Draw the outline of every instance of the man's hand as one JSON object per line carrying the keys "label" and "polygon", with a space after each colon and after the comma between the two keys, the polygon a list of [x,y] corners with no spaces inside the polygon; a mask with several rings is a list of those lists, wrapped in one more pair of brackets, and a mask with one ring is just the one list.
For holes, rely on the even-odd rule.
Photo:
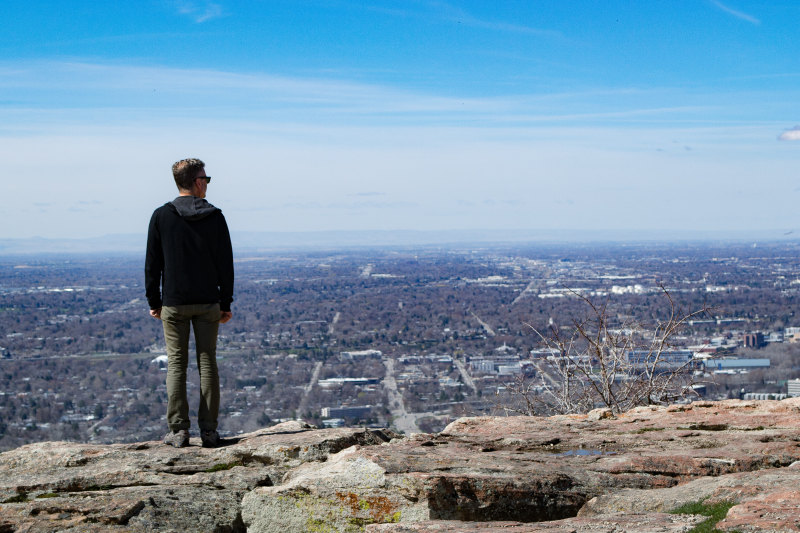
{"label": "man's hand", "polygon": [[150,315],[151,316],[157,319],[160,319],[161,317],[161,308],[156,308],[158,309],[150,309],[149,313]]}
{"label": "man's hand", "polygon": [[229,321],[232,317],[232,312],[230,311],[222,311],[220,315],[220,323],[225,323]]}

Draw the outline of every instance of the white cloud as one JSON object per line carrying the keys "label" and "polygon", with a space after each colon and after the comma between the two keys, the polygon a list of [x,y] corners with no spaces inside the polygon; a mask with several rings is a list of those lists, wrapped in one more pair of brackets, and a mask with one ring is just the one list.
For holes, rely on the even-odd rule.
{"label": "white cloud", "polygon": [[[201,156],[214,178],[210,200],[225,210],[230,226],[237,231],[313,231],[327,229],[435,230],[479,228],[629,227],[632,220],[645,229],[673,227],[739,228],[752,222],[730,208],[746,205],[763,184],[755,175],[770,176],[770,188],[791,190],[793,158],[776,158],[768,146],[761,145],[766,153],[755,154],[732,140],[729,126],[710,132],[674,129],[622,131],[617,129],[577,128],[436,127],[267,124],[242,127],[219,118],[210,122],[200,117],[197,122],[159,121],[127,126],[57,127],[61,134],[20,134],[19,130],[0,137],[0,156],[6,174],[15,178],[4,184],[7,218],[26,222],[0,228],[0,237],[82,237],[116,233],[144,233],[152,210],[176,194],[169,169],[173,161],[186,156]],[[792,195],[779,195],[759,220],[762,227],[790,227]],[[665,144],[674,136],[699,149],[688,153],[651,155],[645,148]],[[745,141],[764,138],[768,127],[747,134]],[[120,184],[137,184],[125,189],[125,202],[119,202]],[[665,223],[664,210],[676,215]],[[723,176],[727,187],[710,176]],[[656,201],[663,209],[651,209]]]}
{"label": "white cloud", "polygon": [[564,39],[563,33],[557,31],[533,27],[512,23],[482,19],[474,16],[463,9],[448,2],[437,0],[398,3],[402,8],[388,8],[368,3],[360,7],[367,10],[405,19],[411,17],[428,20],[437,19],[447,23],[467,26],[495,31],[523,34],[547,38]]}
{"label": "white cloud", "polygon": [[[655,123],[684,120],[699,115],[697,104],[703,100],[673,89],[631,90],[625,88],[605,90],[590,89],[575,92],[481,97],[426,93],[395,87],[319,77],[289,77],[260,72],[247,73],[202,69],[189,69],[80,62],[0,62],[0,88],[20,95],[14,102],[0,109],[0,132],[34,128],[40,122],[30,120],[40,115],[42,121],[66,121],[78,116],[83,123],[125,124],[153,120],[182,119],[202,111],[203,118],[256,123],[291,123],[417,126],[421,124],[538,127],[550,124]],[[187,88],[186,79],[194,80]]]}
{"label": "white cloud", "polygon": [[793,128],[787,130],[782,133],[778,138],[779,140],[786,141],[796,141],[800,140],[800,125],[798,125]]}
{"label": "white cloud", "polygon": [[[264,74],[81,63],[35,62],[0,62],[0,94],[12,95],[0,109],[0,157],[11,180],[4,184],[7,218],[26,221],[23,225],[0,227],[0,237],[43,235],[52,237],[144,232],[152,209],[175,194],[169,168],[174,160],[195,155],[205,160],[214,179],[212,201],[224,209],[232,227],[240,231],[297,231],[327,229],[419,229],[583,227],[628,227],[633,219],[642,228],[664,228],[663,210],[652,210],[653,198],[676,216],[674,225],[737,228],[746,223],[733,207],[745,205],[763,184],[751,176],[772,175],[771,189],[793,187],[793,159],[775,157],[781,146],[762,142],[783,127],[778,123],[711,126],[721,115],[698,113],[695,105],[706,99],[675,91],[585,91],[486,98],[457,98],[379,85],[318,78],[293,78]],[[760,217],[762,227],[791,227],[790,195],[783,195]],[[125,191],[125,202],[118,202],[120,183],[137,183]],[[726,188],[710,176],[724,176]],[[671,151],[655,152],[659,146],[672,146]],[[109,180],[108,168],[117,170]]]}
{"label": "white cloud", "polygon": [[459,24],[496,31],[526,34],[542,37],[555,38],[564,38],[560,32],[552,30],[538,28],[512,23],[493,21],[477,18],[459,7],[453,6],[447,2],[437,1],[427,3],[434,12],[438,12],[443,19]]}
{"label": "white cloud", "polygon": [[[337,112],[360,116],[372,114],[447,113],[496,113],[514,103],[500,99],[461,98],[420,94],[383,86],[320,78],[299,78],[260,73],[241,73],[204,69],[184,69],[73,62],[44,62],[0,64],[0,87],[30,94],[37,99],[30,107],[56,108],[66,95],[85,101],[89,96],[94,108],[123,105],[148,109],[159,107],[174,109],[201,107],[206,110],[245,108],[250,115],[255,111],[269,109],[295,112],[299,109],[313,110],[315,115]],[[76,101],[69,101],[65,107],[74,108]],[[186,83],[187,78],[194,80],[189,88]]]}
{"label": "white cloud", "polygon": [[717,0],[709,0],[712,4],[721,10],[735,17],[740,19],[751,23],[756,25],[760,25],[761,21],[758,19],[750,15],[734,9],[729,7],[725,5],[721,2]]}
{"label": "white cloud", "polygon": [[202,23],[212,19],[223,15],[223,7],[216,3],[208,1],[203,2],[181,1],[174,2],[177,9],[180,14],[189,16],[197,23]]}

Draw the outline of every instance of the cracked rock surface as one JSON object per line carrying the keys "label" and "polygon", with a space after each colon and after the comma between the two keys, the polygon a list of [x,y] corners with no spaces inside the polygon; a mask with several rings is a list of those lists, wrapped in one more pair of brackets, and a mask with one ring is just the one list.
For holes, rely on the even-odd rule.
{"label": "cracked rock surface", "polygon": [[347,428],[316,430],[305,424],[290,422],[230,439],[225,446],[215,449],[202,448],[198,439],[192,439],[190,447],[178,449],[155,442],[114,445],[92,445],[63,442],[49,442],[27,445],[0,455],[0,503],[0,532],[179,531],[246,532],[241,518],[241,501],[246,493],[258,487],[279,483],[287,472],[300,465],[324,461],[330,454],[357,445],[372,445],[389,440],[394,434],[387,431]]}
{"label": "cracked rock surface", "polygon": [[484,417],[459,419],[439,434],[398,435],[388,430],[345,428],[319,430],[294,421],[240,436],[218,449],[203,449],[195,438],[189,448],[177,449],[154,442],[106,446],[58,442],[31,444],[0,455],[0,533],[48,531],[206,531],[220,532],[369,531],[373,532],[492,531],[521,532],[604,531],[688,532],[705,517],[669,514],[675,507],[699,501],[733,503],[726,518],[716,526],[723,531],[796,531],[800,520],[800,417],[800,398],[781,401],[728,401],[636,409],[616,417],[601,409],[585,415],[545,417]]}

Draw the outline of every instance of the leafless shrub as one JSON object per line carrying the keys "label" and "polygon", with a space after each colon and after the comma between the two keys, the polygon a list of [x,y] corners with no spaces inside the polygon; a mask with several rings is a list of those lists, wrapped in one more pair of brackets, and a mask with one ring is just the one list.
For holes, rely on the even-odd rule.
{"label": "leafless shrub", "polygon": [[685,351],[674,350],[671,341],[691,319],[708,311],[706,307],[687,314],[681,313],[668,291],[661,285],[661,292],[668,305],[668,318],[649,327],[632,320],[612,325],[608,309],[608,300],[600,307],[582,294],[572,293],[588,306],[588,318],[574,321],[570,327],[563,329],[552,323],[548,335],[528,325],[538,337],[543,350],[537,351],[540,355],[531,359],[535,369],[535,378],[520,377],[506,386],[506,397],[499,402],[507,413],[528,414],[553,414],[584,413],[599,407],[609,408],[613,413],[624,412],[636,406],[671,404],[696,394],[692,386],[697,383],[693,375],[694,365],[690,354]]}

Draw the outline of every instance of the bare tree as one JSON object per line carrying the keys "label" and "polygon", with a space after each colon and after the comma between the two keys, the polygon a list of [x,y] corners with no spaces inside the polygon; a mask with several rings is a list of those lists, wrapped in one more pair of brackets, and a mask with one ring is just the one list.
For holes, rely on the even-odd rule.
{"label": "bare tree", "polygon": [[666,289],[660,285],[662,294],[668,304],[667,319],[649,327],[631,319],[612,323],[607,300],[600,307],[583,294],[572,292],[588,306],[588,318],[576,321],[565,329],[551,323],[549,334],[544,334],[527,324],[539,338],[542,347],[532,359],[536,372],[536,378],[519,377],[505,388],[509,397],[502,402],[504,411],[526,414],[551,414],[584,413],[599,407],[609,408],[613,413],[623,412],[637,406],[672,403],[696,394],[692,386],[696,383],[693,373],[694,365],[690,351],[675,350],[671,342],[689,320],[708,311],[706,307],[687,314],[681,312]]}

